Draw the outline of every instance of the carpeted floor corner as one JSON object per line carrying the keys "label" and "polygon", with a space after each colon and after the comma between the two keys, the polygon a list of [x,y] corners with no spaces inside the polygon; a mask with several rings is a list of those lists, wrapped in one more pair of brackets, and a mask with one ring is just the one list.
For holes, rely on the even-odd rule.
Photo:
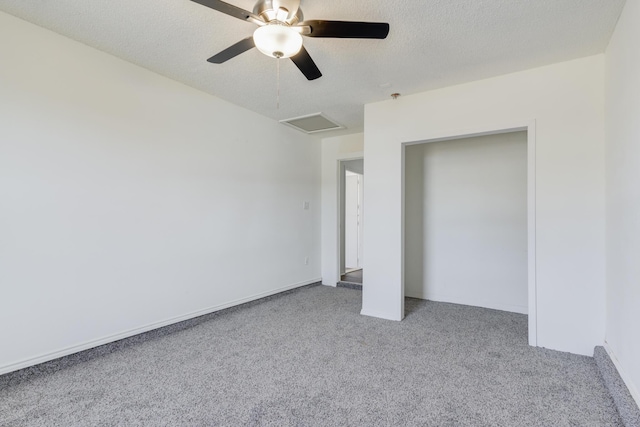
{"label": "carpeted floor corner", "polygon": [[603,346],[597,346],[594,351],[594,359],[608,391],[614,401],[619,414],[625,427],[640,427],[640,409],[636,403],[606,350]]}
{"label": "carpeted floor corner", "polygon": [[407,299],[407,318],[401,323],[360,316],[361,293],[348,289],[313,286],[233,310],[166,335],[152,334],[130,346],[119,346],[113,351],[102,351],[87,360],[33,375],[16,375],[0,389],[0,425],[5,426],[328,426],[622,426],[621,420],[592,359],[527,346],[527,316],[473,307]]}

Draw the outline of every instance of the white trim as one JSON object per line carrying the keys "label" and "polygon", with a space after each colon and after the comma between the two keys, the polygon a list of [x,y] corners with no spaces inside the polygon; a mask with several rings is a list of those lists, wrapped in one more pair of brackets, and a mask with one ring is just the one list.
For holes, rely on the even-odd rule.
{"label": "white trim", "polygon": [[616,368],[620,376],[627,387],[632,397],[635,401],[639,408],[640,406],[640,392],[637,388],[621,365],[615,354],[610,347],[608,343],[605,340],[604,346],[605,350]]}
{"label": "white trim", "polygon": [[537,346],[538,339],[537,334],[537,310],[536,247],[536,196],[537,192],[536,181],[536,123],[533,119],[527,126],[527,151],[527,169],[528,173],[527,182],[527,211],[528,231],[527,235],[528,243],[528,335],[529,346]]}
{"label": "white trim", "polygon": [[404,320],[405,314],[405,299],[406,295],[405,276],[405,251],[406,211],[405,207],[406,203],[406,145],[402,144],[401,149],[401,187],[400,191],[401,205],[400,243],[401,276],[400,279],[401,284],[400,291],[399,309],[398,310],[400,318]]}
{"label": "white trim", "polygon": [[280,293],[285,291],[320,282],[321,278],[303,282],[264,292],[219,305],[196,311],[169,319],[157,322],[116,334],[90,341],[53,352],[45,354],[0,367],[0,375],[15,371],[49,361],[112,342],[133,336],[156,329],[218,311]]}
{"label": "white trim", "polygon": [[[404,230],[404,217],[405,213],[404,198],[404,182],[405,170],[404,159],[407,146],[435,142],[468,138],[521,131],[526,131],[528,140],[527,155],[527,207],[528,261],[528,340],[530,346],[537,346],[537,301],[536,268],[536,119],[531,119],[504,123],[498,123],[459,130],[452,130],[436,133],[422,137],[415,138],[407,142],[401,142],[402,158],[401,172],[402,176],[402,201],[401,212],[402,230]],[[402,295],[401,301],[402,307],[400,313],[404,313],[404,244],[402,242],[401,254],[402,273],[401,277]],[[404,242],[404,231],[401,239]]]}
{"label": "white trim", "polygon": [[500,303],[488,302],[472,298],[468,298],[457,296],[451,296],[431,294],[424,295],[423,299],[436,302],[450,303],[476,307],[480,307],[490,309],[523,314],[527,314],[528,306],[524,305],[504,304]]}
{"label": "white trim", "polygon": [[402,318],[398,318],[390,314],[386,313],[371,311],[363,309],[362,309],[360,313],[361,315],[366,316],[378,318],[387,320],[398,321],[402,321]]}

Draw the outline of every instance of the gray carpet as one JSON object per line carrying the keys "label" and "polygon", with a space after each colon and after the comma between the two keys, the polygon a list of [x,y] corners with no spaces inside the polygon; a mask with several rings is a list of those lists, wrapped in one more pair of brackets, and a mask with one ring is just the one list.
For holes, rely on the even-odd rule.
{"label": "gray carpet", "polygon": [[361,293],[354,290],[313,286],[175,328],[167,333],[152,333],[128,343],[102,347],[83,359],[79,356],[0,378],[0,426],[94,426],[120,425],[172,426],[176,425],[267,426],[619,426],[623,425],[592,358],[528,347],[527,342],[527,316],[466,306],[407,299],[408,317],[400,323],[359,316]]}
{"label": "gray carpet", "polygon": [[640,427],[640,411],[628,389],[604,347],[599,346],[594,349],[594,358],[606,386],[616,405],[616,407],[625,427]]}

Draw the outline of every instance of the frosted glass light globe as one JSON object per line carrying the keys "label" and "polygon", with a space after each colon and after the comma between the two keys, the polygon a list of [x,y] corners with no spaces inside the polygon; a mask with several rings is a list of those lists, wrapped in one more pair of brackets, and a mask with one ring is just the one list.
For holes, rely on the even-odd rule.
{"label": "frosted glass light globe", "polygon": [[253,37],[255,45],[259,51],[268,56],[276,58],[288,58],[298,53],[303,45],[302,37],[299,33],[285,25],[276,24],[262,26],[255,30]]}

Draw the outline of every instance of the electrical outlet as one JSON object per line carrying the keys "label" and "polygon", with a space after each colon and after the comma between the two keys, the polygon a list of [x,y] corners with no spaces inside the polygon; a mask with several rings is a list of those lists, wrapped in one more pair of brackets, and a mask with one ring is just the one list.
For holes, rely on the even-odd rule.
{"label": "electrical outlet", "polygon": [[305,210],[309,210],[310,208],[310,203],[309,201],[305,201],[304,203],[303,201],[303,209]]}

